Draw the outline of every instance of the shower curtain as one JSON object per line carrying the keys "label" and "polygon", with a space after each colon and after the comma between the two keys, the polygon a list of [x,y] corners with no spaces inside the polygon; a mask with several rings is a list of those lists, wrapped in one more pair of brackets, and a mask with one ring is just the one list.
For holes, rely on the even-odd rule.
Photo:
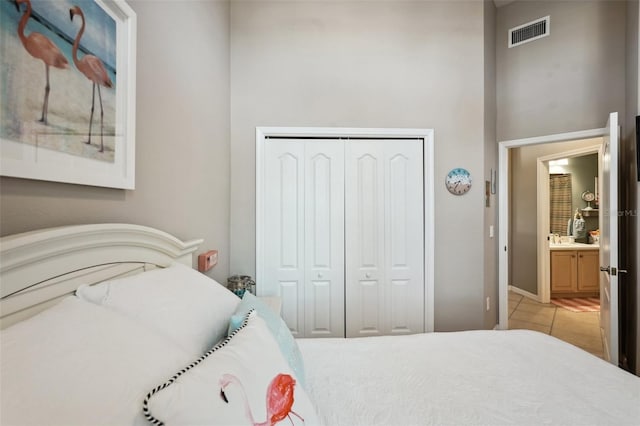
{"label": "shower curtain", "polygon": [[567,225],[572,216],[572,199],[571,174],[552,174],[550,177],[550,232],[555,234],[566,235],[567,231]]}

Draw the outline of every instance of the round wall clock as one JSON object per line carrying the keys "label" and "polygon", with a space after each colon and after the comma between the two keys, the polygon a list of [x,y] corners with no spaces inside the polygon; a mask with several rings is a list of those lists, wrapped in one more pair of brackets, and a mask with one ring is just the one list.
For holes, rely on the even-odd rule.
{"label": "round wall clock", "polygon": [[450,171],[447,175],[445,181],[446,188],[450,191],[449,192],[455,195],[462,195],[466,193],[470,190],[472,181],[470,174],[466,169],[462,168],[455,168]]}

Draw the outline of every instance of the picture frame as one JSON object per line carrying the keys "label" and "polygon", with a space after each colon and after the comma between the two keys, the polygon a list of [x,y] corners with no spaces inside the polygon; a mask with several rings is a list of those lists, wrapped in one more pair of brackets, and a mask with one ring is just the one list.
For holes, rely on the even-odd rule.
{"label": "picture frame", "polygon": [[[123,0],[17,0],[0,2],[3,24],[0,30],[5,41],[0,46],[0,70],[3,76],[0,86],[0,175],[14,177],[112,188],[135,189],[135,149],[136,37],[137,23],[135,11]],[[35,37],[50,39],[48,56],[44,56],[27,43]],[[95,69],[98,62],[103,72]]]}

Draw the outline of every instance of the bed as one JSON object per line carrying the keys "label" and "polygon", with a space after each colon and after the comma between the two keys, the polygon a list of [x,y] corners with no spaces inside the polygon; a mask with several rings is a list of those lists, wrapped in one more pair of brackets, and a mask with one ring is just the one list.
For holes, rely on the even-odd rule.
{"label": "bed", "polygon": [[473,331],[348,339],[293,339],[283,321],[267,304],[247,293],[242,300],[208,277],[190,268],[201,240],[183,241],[154,228],[123,224],[98,224],[55,228],[1,238],[0,247],[1,338],[0,343],[0,425],[284,424],[368,425],[481,424],[640,424],[640,379],[558,339],[533,331]]}

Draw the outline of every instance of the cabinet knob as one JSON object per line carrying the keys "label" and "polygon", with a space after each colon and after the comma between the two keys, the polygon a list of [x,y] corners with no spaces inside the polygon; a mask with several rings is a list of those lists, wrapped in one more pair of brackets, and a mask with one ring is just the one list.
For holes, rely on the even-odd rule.
{"label": "cabinet knob", "polygon": [[365,275],[366,278],[370,278],[371,277],[371,273],[367,272]]}
{"label": "cabinet knob", "polygon": [[322,273],[318,273],[317,276],[318,278],[322,278],[323,277]]}

